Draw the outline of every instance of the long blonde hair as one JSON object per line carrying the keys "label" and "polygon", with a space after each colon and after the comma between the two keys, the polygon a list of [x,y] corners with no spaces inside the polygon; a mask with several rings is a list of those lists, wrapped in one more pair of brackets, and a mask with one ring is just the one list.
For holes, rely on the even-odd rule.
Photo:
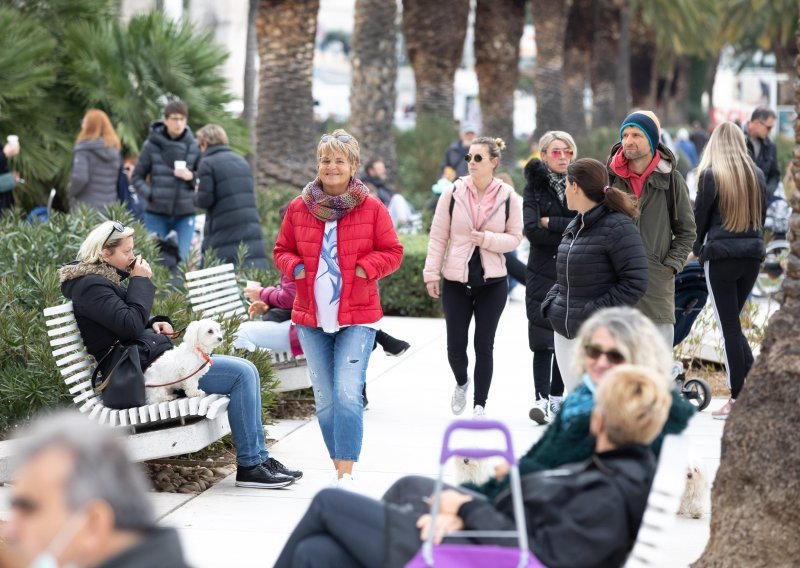
{"label": "long blonde hair", "polygon": [[702,175],[707,169],[711,170],[719,199],[719,207],[724,229],[733,232],[744,232],[751,228],[761,229],[762,207],[761,191],[755,165],[747,151],[744,134],[733,122],[723,122],[714,129],[697,168],[698,192],[703,191]]}

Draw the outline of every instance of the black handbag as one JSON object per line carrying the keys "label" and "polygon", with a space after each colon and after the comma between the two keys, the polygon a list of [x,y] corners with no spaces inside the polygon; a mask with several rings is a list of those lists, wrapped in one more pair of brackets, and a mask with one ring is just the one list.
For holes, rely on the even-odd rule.
{"label": "black handbag", "polygon": [[262,317],[262,321],[269,321],[277,323],[281,323],[291,319],[292,310],[284,308],[271,307]]}
{"label": "black handbag", "polygon": [[[104,406],[114,409],[125,409],[142,406],[146,404],[145,389],[145,379],[141,366],[139,349],[137,341],[129,345],[124,345],[117,341],[99,362],[92,376],[92,385],[95,391],[101,394]],[[102,369],[106,369],[105,373]]]}

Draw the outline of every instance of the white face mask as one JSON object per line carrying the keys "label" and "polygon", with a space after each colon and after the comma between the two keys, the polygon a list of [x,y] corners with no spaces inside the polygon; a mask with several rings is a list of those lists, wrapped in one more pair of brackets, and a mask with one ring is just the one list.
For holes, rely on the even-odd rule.
{"label": "white face mask", "polygon": [[72,514],[65,524],[59,531],[44,550],[29,564],[28,568],[78,568],[73,564],[60,566],[57,559],[69,545],[76,534],[86,520],[83,510]]}

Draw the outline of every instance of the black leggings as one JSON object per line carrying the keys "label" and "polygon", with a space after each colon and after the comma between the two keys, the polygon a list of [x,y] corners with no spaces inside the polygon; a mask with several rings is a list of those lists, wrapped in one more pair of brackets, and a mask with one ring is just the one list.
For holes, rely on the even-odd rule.
{"label": "black leggings", "polygon": [[729,385],[731,390],[731,398],[736,399],[743,387],[745,378],[753,364],[754,359],[749,344],[742,331],[740,317],[743,308],[759,273],[760,261],[756,259],[723,259],[706,261],[704,268],[711,302],[724,338],[724,353]]}
{"label": "black leggings", "polygon": [[[555,396],[563,396],[564,386],[557,360],[554,356],[554,350],[533,350],[533,374],[536,399],[542,398],[547,399],[550,395]],[[551,372],[551,362],[552,364],[552,375]]]}
{"label": "black leggings", "polygon": [[474,404],[485,406],[493,376],[493,349],[495,335],[500,317],[505,307],[508,288],[507,279],[478,287],[470,288],[464,284],[444,279],[442,290],[442,300],[447,332],[447,347],[449,364],[458,384],[465,385],[468,379],[468,358],[467,351],[469,326],[474,313],[475,319],[475,329],[473,341],[476,358],[474,374]]}

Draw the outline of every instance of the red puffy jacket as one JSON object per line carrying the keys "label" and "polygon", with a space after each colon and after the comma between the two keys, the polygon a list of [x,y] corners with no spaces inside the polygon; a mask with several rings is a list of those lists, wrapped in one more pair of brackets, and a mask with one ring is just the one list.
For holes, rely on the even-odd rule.
{"label": "red puffy jacket", "polygon": [[[337,228],[338,262],[342,277],[342,286],[338,319],[340,325],[370,324],[378,321],[383,315],[379,298],[377,280],[395,271],[401,264],[403,251],[386,208],[376,197],[370,195],[359,205],[338,221]],[[283,274],[292,279],[295,267],[303,263],[306,277],[295,281],[297,288],[297,295],[293,304],[292,319],[295,324],[317,327],[315,299],[313,289],[318,269],[325,223],[312,215],[301,198],[297,197],[291,202],[285,217],[273,252],[276,266]],[[355,277],[356,265],[361,266],[367,274],[367,278]]]}

